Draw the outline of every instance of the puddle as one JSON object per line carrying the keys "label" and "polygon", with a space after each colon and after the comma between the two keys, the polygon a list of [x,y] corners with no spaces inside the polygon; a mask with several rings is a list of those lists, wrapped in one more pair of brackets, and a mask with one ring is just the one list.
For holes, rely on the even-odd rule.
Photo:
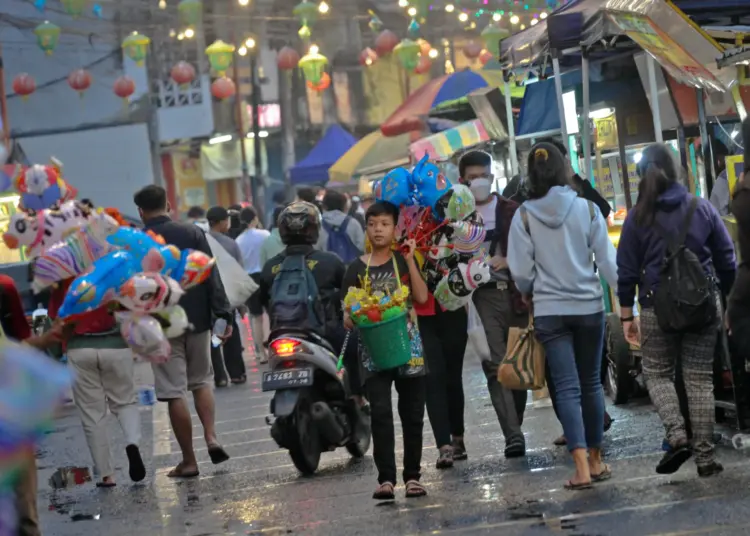
{"label": "puddle", "polygon": [[51,488],[56,489],[60,489],[69,488],[91,482],[92,479],[90,470],[86,467],[63,467],[56,470],[50,477],[48,481]]}

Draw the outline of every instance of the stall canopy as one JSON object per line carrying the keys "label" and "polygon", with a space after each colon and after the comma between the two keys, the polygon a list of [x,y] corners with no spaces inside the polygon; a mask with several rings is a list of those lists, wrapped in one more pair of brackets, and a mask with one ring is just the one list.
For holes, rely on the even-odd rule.
{"label": "stall canopy", "polygon": [[292,184],[311,184],[316,183],[325,184],[329,178],[329,169],[357,143],[357,139],[340,125],[334,124],[329,127],[320,141],[312,149],[307,156],[290,170],[290,180]]}
{"label": "stall canopy", "polygon": [[455,153],[462,150],[487,141],[490,139],[481,121],[476,119],[458,126],[419,140],[411,144],[410,149],[413,160],[418,161],[427,154],[432,161],[442,161],[450,159]]}
{"label": "stall canopy", "polygon": [[368,175],[381,173],[409,163],[409,144],[420,137],[420,132],[412,132],[393,137],[385,137],[379,129],[364,137],[346,152],[328,171],[328,176],[332,182],[347,182]]}

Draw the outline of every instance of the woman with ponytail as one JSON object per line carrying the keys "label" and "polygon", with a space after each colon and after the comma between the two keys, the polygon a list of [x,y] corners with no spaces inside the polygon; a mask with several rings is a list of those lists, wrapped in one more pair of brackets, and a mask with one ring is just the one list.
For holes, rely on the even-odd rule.
{"label": "woman with ponytail", "polygon": [[[719,328],[719,316],[715,315],[703,328],[680,332],[676,330],[663,331],[664,317],[658,318],[654,305],[663,271],[673,262],[700,264],[707,279],[717,276],[723,293],[729,292],[734,281],[736,266],[734,248],[728,232],[715,208],[707,200],[695,197],[678,181],[679,171],[671,150],[662,144],[653,144],[644,150],[637,169],[640,179],[638,202],[629,213],[624,224],[617,253],[618,289],[623,329],[629,342],[641,345],[644,375],[651,398],[664,424],[669,448],[655,469],[659,474],[674,474],[694,453],[699,476],[711,476],[722,471],[722,466],[715,461],[712,441],[714,416],[713,373],[714,352]],[[676,362],[681,363],[694,441],[690,444],[675,385]],[[640,323],[634,322],[633,309],[636,289],[641,310]],[[681,286],[673,291],[671,285],[667,293],[682,292]],[[679,255],[694,260],[676,260]],[[668,254],[668,241],[672,246]]]}
{"label": "woman with ponytail", "polygon": [[551,377],[556,393],[556,408],[576,469],[575,476],[566,483],[566,489],[577,490],[591,487],[591,483],[608,479],[612,473],[601,457],[605,407],[601,379],[601,362],[604,328],[603,288],[594,267],[594,258],[600,272],[612,287],[616,284],[615,250],[608,236],[606,222],[596,204],[580,197],[570,185],[570,170],[562,153],[552,143],[542,142],[532,148],[528,161],[528,199],[516,212],[511,225],[507,258],[510,270],[518,288],[532,304],[534,326],[537,337],[544,347]]}

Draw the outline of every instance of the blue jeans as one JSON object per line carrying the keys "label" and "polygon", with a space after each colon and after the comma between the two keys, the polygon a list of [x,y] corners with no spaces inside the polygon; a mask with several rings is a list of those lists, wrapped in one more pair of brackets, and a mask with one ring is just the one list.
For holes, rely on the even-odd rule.
{"label": "blue jeans", "polygon": [[544,347],[549,368],[556,393],[556,402],[559,418],[566,438],[569,451],[580,448],[600,448],[602,442],[605,405],[601,379],[601,368],[604,327],[604,312],[588,315],[548,316],[535,317],[534,324],[537,337]]}

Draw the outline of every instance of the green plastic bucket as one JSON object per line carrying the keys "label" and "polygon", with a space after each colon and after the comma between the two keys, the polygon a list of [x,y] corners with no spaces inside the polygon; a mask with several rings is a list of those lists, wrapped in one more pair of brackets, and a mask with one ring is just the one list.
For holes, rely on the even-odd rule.
{"label": "green plastic bucket", "polygon": [[411,359],[411,343],[408,330],[407,315],[404,313],[399,316],[376,324],[358,326],[363,343],[367,349],[373,364],[379,370],[389,370],[407,364]]}

